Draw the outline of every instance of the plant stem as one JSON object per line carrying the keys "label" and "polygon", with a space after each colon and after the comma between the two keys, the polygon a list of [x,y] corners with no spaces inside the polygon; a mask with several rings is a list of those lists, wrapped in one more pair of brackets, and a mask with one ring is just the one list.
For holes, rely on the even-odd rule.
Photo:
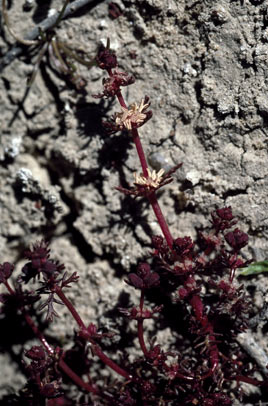
{"label": "plant stem", "polygon": [[[32,330],[35,335],[39,340],[50,355],[52,355],[54,354],[54,350],[49,344],[34,322],[33,320],[26,310],[22,307],[20,309],[27,323]],[[5,286],[10,294],[12,295],[16,295],[16,293],[9,284],[7,280],[5,283]]]}
{"label": "plant stem", "polygon": [[[202,301],[199,295],[196,294],[191,297],[189,301],[194,311],[196,317],[205,331],[208,334],[208,338],[210,346],[209,350],[211,367],[207,373],[200,377],[201,380],[205,379],[209,377],[214,373],[217,368],[219,364],[219,355],[218,348],[215,342],[215,337],[213,327],[208,318],[206,314],[204,314],[204,306]],[[192,277],[188,277],[191,279],[192,284]]]}
{"label": "plant stem", "polygon": [[89,337],[87,329],[84,323],[73,305],[67,298],[60,287],[56,285],[54,289],[56,293],[68,309],[72,315],[82,332],[84,331],[86,333],[83,335],[92,345],[92,350],[105,364],[116,372],[120,375],[129,380],[133,377],[125,370],[118,365],[106,355],[102,351],[98,345],[97,345],[92,337]]}
{"label": "plant stem", "polygon": [[148,175],[148,171],[147,170],[148,166],[144,152],[142,144],[140,139],[139,134],[137,129],[132,129],[132,132],[133,140],[135,144],[137,152],[141,165],[143,173],[143,174],[147,179]]}
{"label": "plant stem", "polygon": [[98,394],[99,392],[98,388],[93,386],[88,383],[84,382],[66,363],[65,363],[62,358],[59,362],[59,365],[63,372],[79,387],[85,390],[90,393]]}
{"label": "plant stem", "polygon": [[[145,356],[149,355],[148,354],[148,352],[144,339],[143,319],[139,319],[141,320],[138,320],[138,337],[141,348]],[[143,311],[144,299],[144,290],[141,290],[140,303],[140,309],[141,315]]]}
{"label": "plant stem", "polygon": [[57,16],[57,18],[55,22],[52,26],[51,29],[52,30],[59,24],[62,19],[67,6],[68,6],[68,5],[70,1],[71,0],[65,0],[65,2],[61,10]]}
{"label": "plant stem", "polygon": [[[40,33],[40,28],[43,32],[49,30],[55,23],[60,13],[56,13],[56,14],[44,20],[38,25],[29,33],[25,37],[24,41],[30,41],[37,40]],[[8,65],[17,57],[22,53],[24,48],[21,46],[13,46],[7,53],[0,61],[0,73],[4,68],[4,67]],[[94,3],[94,0],[76,0],[68,5],[65,10],[61,19],[61,20],[66,18],[70,16],[83,7],[90,4],[90,3]]]}
{"label": "plant stem", "polygon": [[157,200],[155,193],[151,193],[148,197],[149,200],[154,212],[157,219],[160,227],[168,245],[171,250],[173,249],[173,238],[171,234],[168,226],[164,216]]}
{"label": "plant stem", "polygon": [[99,346],[92,340],[92,349],[95,354],[108,366],[120,375],[128,380],[132,380],[134,378],[129,373],[116,364],[116,363],[103,353]]}
{"label": "plant stem", "polygon": [[[121,91],[118,91],[117,93],[117,97],[119,102],[121,106],[122,107],[126,109],[127,109],[127,106],[123,97]],[[108,72],[111,78],[113,75],[112,71],[111,71]]]}
{"label": "plant stem", "polygon": [[22,313],[28,325],[44,347],[49,354],[52,355],[54,354],[54,350],[47,341],[36,325],[31,317],[27,312],[25,309],[21,309]]}
{"label": "plant stem", "polygon": [[56,293],[64,304],[68,309],[81,330],[86,330],[86,327],[80,316],[73,305],[65,295],[62,290],[58,285],[55,285],[55,291]]}
{"label": "plant stem", "polygon": [[[87,383],[82,380],[62,359],[59,362],[59,366],[72,381],[79,387],[91,393],[98,394],[98,389]],[[51,347],[29,314],[24,308],[21,308],[22,315],[24,316],[26,322],[33,332],[34,334],[39,340],[49,355],[53,356],[55,352],[53,347]],[[11,287],[7,281],[5,285],[10,294],[15,295],[16,293]]]}
{"label": "plant stem", "polygon": [[39,41],[35,40],[29,40],[21,38],[17,35],[11,27],[9,20],[9,19],[6,6],[6,0],[2,0],[2,12],[4,19],[5,24],[11,36],[18,42],[24,45],[30,46],[33,45],[37,45]]}
{"label": "plant stem", "polygon": [[[160,227],[168,245],[170,249],[173,249],[173,239],[170,231],[164,216],[157,200],[157,198],[154,192],[153,192],[147,197],[152,207]],[[139,134],[137,129],[132,129],[131,132],[132,132],[133,140],[135,144],[137,152],[140,162],[142,168],[143,174],[147,179],[148,175],[148,166],[143,147],[140,138]],[[127,106],[120,90],[117,93],[117,97],[120,104],[122,108],[127,108]],[[109,70],[108,73],[111,78],[113,74],[112,70]]]}

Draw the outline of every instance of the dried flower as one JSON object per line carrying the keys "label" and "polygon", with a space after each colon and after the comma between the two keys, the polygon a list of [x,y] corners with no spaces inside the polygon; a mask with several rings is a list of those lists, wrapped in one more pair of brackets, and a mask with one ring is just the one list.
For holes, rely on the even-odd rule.
{"label": "dried flower", "polygon": [[157,173],[154,169],[152,172],[149,168],[147,168],[148,178],[143,175],[138,175],[134,173],[135,182],[133,183],[137,186],[144,186],[148,188],[149,189],[156,189],[160,186],[163,179],[164,169],[160,169]]}
{"label": "dried flower", "polygon": [[115,69],[113,72],[111,77],[103,79],[103,92],[99,94],[93,95],[94,98],[99,98],[106,97],[104,98],[114,97],[120,90],[120,86],[127,86],[134,83],[135,82],[135,78],[127,73],[125,72],[121,72]]}
{"label": "dried flower", "polygon": [[125,128],[128,130],[142,126],[144,123],[150,119],[152,115],[151,111],[146,112],[146,111],[150,105],[148,96],[145,96],[145,98],[141,100],[141,104],[135,103],[131,104],[129,109],[123,107],[121,112],[115,114],[115,124],[119,130],[123,130]]}
{"label": "dried flower", "polygon": [[164,171],[165,170],[161,169],[157,172],[154,170],[151,171],[148,167],[147,170],[147,177],[142,174],[138,175],[134,172],[134,176],[135,179],[134,184],[136,186],[130,189],[126,189],[120,186],[116,188],[118,190],[123,193],[127,195],[134,195],[135,197],[140,196],[145,196],[147,197],[154,192],[160,188],[170,183],[173,179],[171,175],[183,164],[178,164],[164,175]]}

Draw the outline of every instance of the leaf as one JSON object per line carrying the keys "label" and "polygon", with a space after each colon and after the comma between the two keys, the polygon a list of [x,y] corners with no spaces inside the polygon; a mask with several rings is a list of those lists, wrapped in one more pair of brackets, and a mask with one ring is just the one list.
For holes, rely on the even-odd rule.
{"label": "leaf", "polygon": [[252,275],[261,273],[266,272],[268,272],[268,260],[263,260],[265,261],[261,261],[250,264],[248,267],[244,268],[242,268],[240,273],[239,274],[239,275],[244,276]]}

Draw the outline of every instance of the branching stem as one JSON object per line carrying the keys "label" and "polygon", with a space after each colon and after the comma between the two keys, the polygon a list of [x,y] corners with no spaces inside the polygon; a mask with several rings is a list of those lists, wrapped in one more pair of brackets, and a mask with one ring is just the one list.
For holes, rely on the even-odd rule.
{"label": "branching stem", "polygon": [[[152,207],[160,227],[168,245],[170,249],[173,249],[173,239],[167,223],[161,209],[157,199],[156,195],[153,191],[148,197],[148,199]],[[143,174],[147,179],[148,176],[148,166],[143,147],[140,138],[138,131],[135,127],[131,131],[132,135],[140,162]],[[118,100],[122,108],[127,108],[127,106],[120,90],[117,94]],[[110,77],[113,75],[112,70],[109,70],[108,73]]]}
{"label": "branching stem", "polygon": [[85,325],[80,316],[73,305],[68,299],[65,295],[60,287],[56,285],[54,289],[56,293],[72,315],[74,319],[78,325],[81,331],[84,331],[85,333],[83,336],[91,343],[93,352],[109,367],[117,373],[127,379],[131,381],[132,377],[127,371],[123,369],[111,359],[106,355],[103,352],[100,347],[96,344],[94,339],[88,335],[87,329]]}

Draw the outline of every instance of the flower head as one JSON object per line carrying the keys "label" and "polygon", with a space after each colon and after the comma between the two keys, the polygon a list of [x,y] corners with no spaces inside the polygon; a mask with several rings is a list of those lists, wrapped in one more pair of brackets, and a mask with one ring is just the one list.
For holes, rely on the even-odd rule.
{"label": "flower head", "polygon": [[114,68],[117,67],[117,59],[115,53],[112,51],[107,47],[101,47],[96,58],[97,65],[102,69],[105,70],[109,70]]}
{"label": "flower head", "polygon": [[173,178],[171,176],[182,164],[178,164],[164,175],[164,169],[160,169],[157,173],[155,170],[150,170],[147,166],[147,177],[143,174],[137,175],[137,173],[134,173],[134,186],[130,189],[126,189],[120,186],[116,188],[118,190],[123,193],[127,195],[134,195],[135,197],[140,196],[148,196],[162,187],[172,182]]}
{"label": "flower head", "polygon": [[120,90],[120,86],[127,86],[134,83],[135,82],[135,78],[127,73],[125,72],[121,72],[116,69],[113,72],[111,77],[103,79],[103,93],[93,95],[94,98],[100,98],[104,97],[105,98],[114,97]]}
{"label": "flower head", "polygon": [[236,251],[238,251],[242,248],[247,245],[248,241],[248,235],[239,229],[237,227],[235,230],[224,235],[225,239],[230,246]]}
{"label": "flower head", "polygon": [[164,169],[161,169],[157,172],[154,170],[151,171],[148,167],[147,169],[148,177],[145,177],[143,174],[137,175],[137,173],[134,173],[134,177],[135,179],[134,183],[136,186],[140,186],[145,187],[149,189],[156,189],[160,186],[163,179]]}
{"label": "flower head", "polygon": [[131,104],[129,109],[123,107],[121,112],[115,114],[115,124],[119,130],[123,130],[124,128],[128,130],[142,126],[144,123],[150,119],[152,115],[151,111],[146,112],[146,111],[150,105],[149,101],[149,97],[146,96],[145,98],[141,100],[140,104],[136,103]]}

